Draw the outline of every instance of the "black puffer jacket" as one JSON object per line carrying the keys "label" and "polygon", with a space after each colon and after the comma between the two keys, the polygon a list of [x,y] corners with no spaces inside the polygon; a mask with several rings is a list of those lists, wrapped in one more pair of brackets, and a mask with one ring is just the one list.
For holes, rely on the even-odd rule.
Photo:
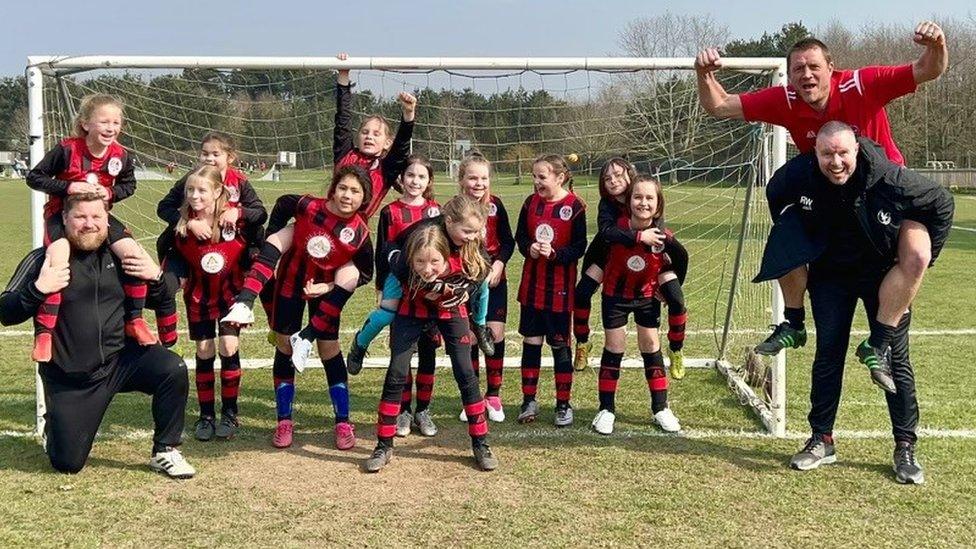
{"label": "black puffer jacket", "polygon": [[[923,224],[928,231],[932,246],[932,264],[936,260],[949,235],[954,209],[952,194],[936,183],[887,159],[883,149],[871,140],[859,136],[858,141],[860,146],[854,178],[860,178],[865,182],[863,190],[853,203],[858,223],[877,254],[894,262],[897,256],[897,244],[902,221],[911,220]],[[753,281],[758,282],[778,278],[799,266],[812,262],[823,252],[826,240],[822,220],[827,213],[823,210],[833,202],[823,198],[832,184],[820,173],[814,152],[792,158],[774,174],[769,186],[780,189],[775,198],[771,197],[770,206],[775,222],[767,242],[760,271]]]}

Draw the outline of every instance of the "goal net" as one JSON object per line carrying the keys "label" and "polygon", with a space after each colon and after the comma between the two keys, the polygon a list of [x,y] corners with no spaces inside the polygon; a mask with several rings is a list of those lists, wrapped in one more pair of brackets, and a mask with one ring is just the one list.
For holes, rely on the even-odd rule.
{"label": "goal net", "polygon": [[[685,353],[687,365],[717,367],[743,402],[756,409],[768,429],[777,434],[784,431],[784,362],[748,356],[747,349],[762,338],[775,315],[772,287],[748,282],[756,274],[769,223],[763,188],[774,167],[783,162],[784,134],[773,127],[712,119],[699,105],[691,59],[441,59],[353,58],[344,63],[328,58],[32,58],[28,71],[32,104],[32,162],[70,132],[72,119],[83,95],[99,92],[115,94],[126,103],[123,142],[137,160],[138,191],[113,211],[149,250],[163,226],[155,215],[156,205],[176,180],[197,162],[200,138],[211,129],[228,133],[238,142],[237,162],[269,208],[282,193],[322,193],[331,171],[336,66],[353,68],[355,119],[371,113],[383,113],[394,125],[400,119],[396,93],[407,90],[419,97],[412,149],[429,157],[435,168],[436,195],[443,200],[457,191],[449,175],[466,152],[475,149],[493,162],[492,192],[502,198],[514,222],[523,199],[531,192],[531,161],[544,152],[570,156],[576,191],[588,205],[589,235],[594,234],[599,196],[597,174],[608,157],[624,156],[642,172],[656,175],[665,187],[667,225],[690,252],[690,269],[683,287],[689,316]],[[774,83],[781,61],[768,59],[727,59],[719,77],[729,92],[739,92]],[[342,322],[349,333],[375,299],[371,292],[358,292]],[[599,296],[590,319],[599,349]],[[517,253],[508,267],[509,276],[516,279],[522,262]]]}

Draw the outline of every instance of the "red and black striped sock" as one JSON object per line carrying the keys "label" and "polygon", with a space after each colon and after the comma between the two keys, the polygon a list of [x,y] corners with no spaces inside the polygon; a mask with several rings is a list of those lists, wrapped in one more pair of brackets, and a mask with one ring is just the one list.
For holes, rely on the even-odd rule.
{"label": "red and black striped sock", "polygon": [[255,300],[273,276],[275,267],[282,254],[280,250],[269,242],[265,242],[262,246],[252,265],[251,269],[246,273],[242,289],[236,298],[236,302],[243,303],[252,308]]}
{"label": "red and black striped sock", "polygon": [[416,379],[416,404],[415,411],[419,412],[428,408],[432,399],[434,385],[436,364],[436,346],[432,340],[429,344],[418,345],[418,365]]}
{"label": "red and black striped sock", "polygon": [[601,359],[598,384],[599,398],[599,409],[615,412],[615,395],[620,375],[620,371],[623,353],[613,353],[604,348]]}
{"label": "red and black striped sock", "polygon": [[157,330],[157,334],[161,343],[167,347],[171,347],[178,341],[178,334],[177,330],[178,324],[177,305],[174,295],[165,299],[155,311]]}
{"label": "red and black striped sock", "polygon": [[668,380],[664,368],[664,362],[662,354],[660,350],[650,353],[641,353],[644,365],[645,378],[651,395],[652,412],[656,413],[668,407],[667,393],[668,385]]}
{"label": "red and black striped sock", "polygon": [[600,284],[589,276],[584,273],[577,284],[574,291],[573,326],[573,333],[578,343],[587,343],[590,332],[589,319],[592,305],[592,298]]}
{"label": "red and black striped sock", "polygon": [[124,300],[124,316],[126,321],[134,320],[142,317],[143,310],[145,305],[148,288],[146,282],[134,279],[123,282]]}
{"label": "red and black striped sock", "polygon": [[537,393],[537,388],[541,365],[541,359],[542,345],[523,343],[522,349],[521,366],[521,378],[523,398],[524,401],[534,400]]}
{"label": "red and black striped sock", "polygon": [[323,339],[327,334],[337,332],[340,318],[341,311],[353,293],[339,286],[334,286],[332,290],[325,294],[322,298],[317,309],[313,311],[310,320],[309,325],[311,332],[315,339]]}
{"label": "red and black striped sock", "polygon": [[568,406],[570,401],[573,381],[574,372],[572,366],[571,352],[569,346],[564,346],[551,349],[554,361],[554,372],[556,395],[556,401],[557,407],[561,407]]}
{"label": "red and black striped sock", "polygon": [[220,373],[222,406],[222,413],[230,413],[236,416],[238,413],[238,398],[242,371],[239,352],[229,356],[220,356],[221,369]]}
{"label": "red and black striped sock", "polygon": [[215,418],[214,392],[215,388],[215,381],[214,366],[216,357],[212,357],[205,359],[197,355],[196,360],[195,379],[200,410],[200,416]]}
{"label": "red and black striped sock", "polygon": [[684,342],[687,317],[687,312],[683,312],[679,314],[670,314],[669,310],[668,320],[669,330],[667,335],[670,350],[674,351],[678,351],[682,350]]}
{"label": "red and black striped sock", "polygon": [[392,440],[396,433],[396,419],[400,412],[400,402],[397,401],[393,402],[387,401],[381,399],[378,406],[378,413],[377,428],[376,432],[378,441],[382,443],[388,443],[392,447]]}
{"label": "red and black striped sock", "polygon": [[34,324],[35,336],[42,333],[51,334],[56,325],[62,300],[62,296],[61,292],[56,292],[46,296],[34,317]]}
{"label": "red and black striped sock", "polygon": [[486,396],[499,396],[503,378],[503,371],[505,347],[505,340],[494,342],[494,354],[489,358],[486,357],[486,381],[487,383]]}
{"label": "red and black striped sock", "polygon": [[464,410],[467,417],[468,427],[468,433],[472,438],[485,436],[488,432],[488,426],[486,418],[486,408],[484,399],[479,398],[476,402],[464,405]]}
{"label": "red and black striped sock", "polygon": [[413,379],[412,372],[408,369],[401,398],[401,413],[404,411],[411,411],[411,407],[413,398]]}

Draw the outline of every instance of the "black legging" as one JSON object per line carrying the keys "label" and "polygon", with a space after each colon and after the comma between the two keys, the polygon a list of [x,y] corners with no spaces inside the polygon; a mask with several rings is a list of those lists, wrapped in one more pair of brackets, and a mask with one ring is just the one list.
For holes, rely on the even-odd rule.
{"label": "black legging", "polygon": [[[879,302],[879,288],[884,272],[865,277],[820,272],[815,266],[811,268],[808,286],[817,335],[815,357],[812,369],[811,409],[808,417],[813,433],[832,433],[840,399],[845,361],[848,351],[852,321],[858,299],[862,300],[870,325],[875,325]],[[911,315],[910,311],[902,317],[891,343],[892,373],[897,391],[895,394],[885,393],[895,441],[915,442],[919,415],[913,371],[909,356],[909,330]]]}

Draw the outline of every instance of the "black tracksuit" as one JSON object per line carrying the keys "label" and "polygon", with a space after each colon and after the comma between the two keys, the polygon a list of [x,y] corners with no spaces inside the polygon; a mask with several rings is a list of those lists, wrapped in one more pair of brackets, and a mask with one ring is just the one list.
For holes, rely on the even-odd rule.
{"label": "black tracksuit", "polygon": [[[812,370],[810,425],[814,433],[832,433],[841,393],[844,364],[850,340],[850,331],[857,300],[862,300],[870,324],[876,323],[881,281],[897,260],[898,236],[902,220],[913,220],[925,225],[931,238],[933,262],[948,238],[954,206],[951,194],[939,185],[889,161],[880,146],[867,139],[859,138],[860,149],[855,172],[845,185],[832,184],[821,173],[813,153],[797,156],[778,171],[769,185],[776,190],[769,203],[778,224],[786,217],[793,219],[779,234],[778,245],[782,248],[788,243],[802,243],[782,250],[778,255],[771,254],[768,248],[774,245],[772,234],[764,258],[763,272],[773,273],[792,268],[783,259],[792,250],[811,254],[808,287],[817,334],[816,352]],[[911,312],[907,311],[900,321],[891,343],[892,372],[897,392],[886,396],[895,441],[915,442],[918,413],[913,372],[909,357],[909,330]]]}
{"label": "black tracksuit", "polygon": [[[46,449],[54,469],[66,472],[77,472],[84,466],[96,432],[110,401],[116,393],[138,391],[153,395],[152,410],[155,426],[153,441],[158,446],[174,446],[180,444],[188,387],[186,367],[180,357],[159,345],[140,346],[124,337],[122,271],[121,264],[110,251],[106,243],[92,253],[72,250],[69,262],[70,282],[62,291],[61,317],[53,332],[55,342],[52,362],[40,363],[39,370],[44,385],[46,408]],[[0,296],[0,324],[9,325],[21,323],[33,316],[45,297],[35,286],[44,258],[44,248],[33,251],[21,262],[8,285]],[[150,283],[150,300],[161,299],[163,293],[175,291],[172,285]]]}

